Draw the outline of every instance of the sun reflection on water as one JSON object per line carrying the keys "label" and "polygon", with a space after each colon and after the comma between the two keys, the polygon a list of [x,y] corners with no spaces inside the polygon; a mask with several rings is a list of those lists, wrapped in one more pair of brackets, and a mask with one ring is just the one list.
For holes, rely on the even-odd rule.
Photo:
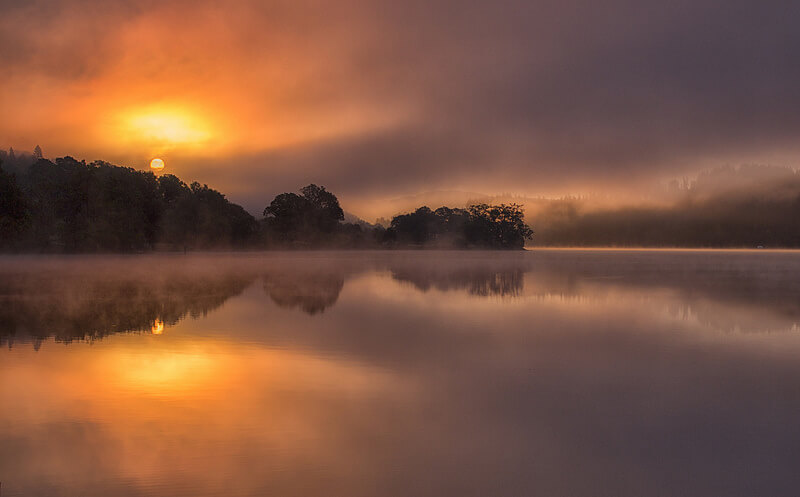
{"label": "sun reflection on water", "polygon": [[156,319],[153,324],[151,328],[151,333],[154,335],[159,335],[163,334],[165,327],[164,321],[160,319]]}

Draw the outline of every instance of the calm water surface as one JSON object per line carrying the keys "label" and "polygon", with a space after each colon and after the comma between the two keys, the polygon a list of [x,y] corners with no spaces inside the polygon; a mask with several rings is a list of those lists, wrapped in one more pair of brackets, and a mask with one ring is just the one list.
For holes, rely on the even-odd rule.
{"label": "calm water surface", "polygon": [[111,257],[0,257],[0,491],[2,496],[734,496],[796,496],[800,484],[800,254],[789,252],[552,251],[516,253],[383,252],[230,254]]}

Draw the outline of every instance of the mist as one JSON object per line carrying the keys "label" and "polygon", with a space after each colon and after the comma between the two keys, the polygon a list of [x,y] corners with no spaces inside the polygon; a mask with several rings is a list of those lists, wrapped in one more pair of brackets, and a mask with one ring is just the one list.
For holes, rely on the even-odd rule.
{"label": "mist", "polygon": [[795,169],[754,165],[723,167],[703,172],[694,179],[685,178],[669,182],[660,194],[639,202],[617,201],[607,198],[566,198],[538,203],[527,215],[526,221],[537,228],[533,244],[562,246],[683,247],[713,247],[772,248],[795,247],[799,244],[797,219],[800,214],[800,176]]}

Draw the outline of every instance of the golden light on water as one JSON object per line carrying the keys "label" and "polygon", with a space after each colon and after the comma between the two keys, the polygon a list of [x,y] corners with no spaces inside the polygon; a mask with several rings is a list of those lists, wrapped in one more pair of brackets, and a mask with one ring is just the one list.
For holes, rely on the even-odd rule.
{"label": "golden light on water", "polygon": [[150,164],[150,168],[155,171],[162,171],[165,166],[164,161],[159,158],[155,158],[151,160]]}
{"label": "golden light on water", "polygon": [[221,381],[224,376],[220,370],[223,364],[215,355],[201,350],[178,351],[172,350],[152,350],[145,354],[121,352],[115,356],[119,366],[115,370],[115,382],[117,387],[146,394],[169,395],[176,398],[197,393]]}
{"label": "golden light on water", "polygon": [[[164,322],[157,318],[151,328],[151,333],[155,335],[159,335],[163,334],[165,327]],[[159,159],[153,159],[155,160],[153,161],[157,160]],[[163,168],[163,163],[161,167]],[[152,163],[151,166],[152,168]]]}

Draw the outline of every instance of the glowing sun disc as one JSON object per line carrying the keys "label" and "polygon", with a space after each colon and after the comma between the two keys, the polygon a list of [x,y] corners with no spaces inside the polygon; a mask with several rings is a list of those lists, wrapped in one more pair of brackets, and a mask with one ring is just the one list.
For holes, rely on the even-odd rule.
{"label": "glowing sun disc", "polygon": [[161,171],[165,166],[164,161],[159,158],[155,158],[151,160],[150,164],[150,168],[155,171]]}

